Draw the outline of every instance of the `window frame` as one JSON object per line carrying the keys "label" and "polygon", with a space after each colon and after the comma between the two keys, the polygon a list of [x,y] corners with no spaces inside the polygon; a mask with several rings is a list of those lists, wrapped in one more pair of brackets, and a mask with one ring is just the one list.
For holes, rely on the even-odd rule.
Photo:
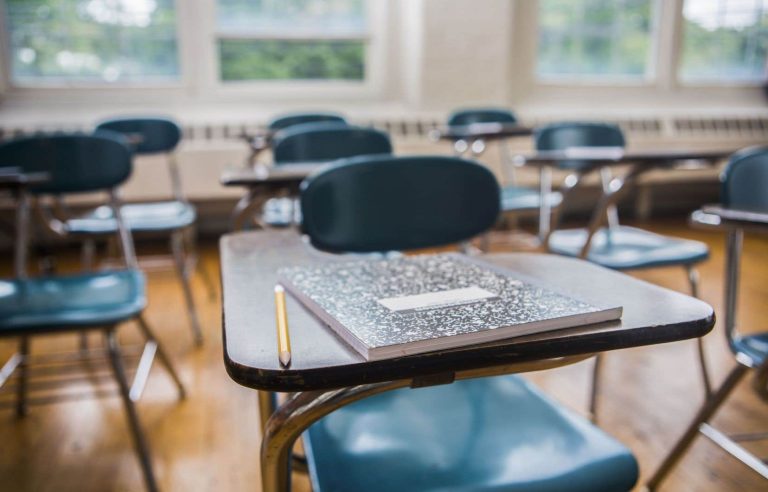
{"label": "window frame", "polygon": [[[206,0],[208,4],[209,32],[207,37],[212,40],[206,48],[212,52],[204,58],[211,63],[206,69],[206,79],[203,85],[219,98],[228,99],[246,97],[259,93],[265,93],[278,98],[292,98],[297,96],[339,99],[349,99],[375,97],[383,91],[384,62],[386,61],[386,29],[389,13],[386,0],[367,0],[366,11],[367,30],[361,35],[342,35],[325,32],[320,30],[302,35],[280,35],[242,32],[238,33],[220,31],[216,23],[216,0]],[[273,40],[361,40],[364,44],[364,76],[362,80],[318,79],[241,80],[233,81],[223,81],[220,76],[221,70],[218,44],[221,39]]]}
{"label": "window frame", "polygon": [[768,80],[768,62],[767,64],[765,77],[763,81],[756,80],[722,79],[690,79],[686,80],[682,75],[683,68],[682,63],[683,48],[685,40],[684,15],[684,5],[686,0],[677,0],[678,8],[679,22],[675,33],[676,37],[676,49],[677,55],[673,69],[675,82],[676,86],[682,88],[716,88],[737,89],[758,88],[763,86]]}
{"label": "window frame", "polygon": [[165,80],[152,80],[129,82],[122,81],[114,82],[101,82],[82,80],[51,79],[47,80],[28,80],[21,82],[13,78],[11,45],[5,3],[0,1],[0,57],[2,64],[3,80],[0,84],[4,84],[7,90],[16,92],[39,91],[43,92],[52,91],[112,91],[116,90],[127,91],[152,89],[157,90],[178,90],[185,85],[184,59],[181,55],[185,38],[182,34],[180,11],[185,9],[184,0],[173,0],[173,7],[176,14],[176,27],[177,57],[179,65],[179,73],[177,78]]}
{"label": "window frame", "polygon": [[174,0],[177,21],[176,32],[179,66],[178,80],[161,81],[109,82],[50,80],[20,83],[14,80],[11,69],[10,36],[4,2],[0,2],[0,94],[9,93],[23,98],[72,96],[74,101],[103,98],[108,99],[118,92],[127,93],[127,101],[154,99],[168,101],[169,97],[176,100],[195,100],[215,102],[240,101],[245,97],[256,100],[279,100],[297,97],[342,100],[377,97],[383,93],[386,56],[388,16],[387,0],[367,0],[367,33],[361,37],[365,43],[365,75],[363,80],[276,80],[224,81],[220,80],[217,28],[215,15],[216,0]]}
{"label": "window frame", "polygon": [[538,14],[540,10],[540,1],[536,0],[536,40],[532,43],[534,52],[533,56],[534,60],[531,75],[536,85],[551,87],[649,87],[654,85],[658,82],[660,53],[658,41],[665,23],[665,3],[675,3],[661,0],[649,0],[651,4],[651,29],[649,33],[649,47],[646,62],[646,72],[641,76],[637,77],[629,75],[614,74],[596,75],[592,74],[582,75],[567,74],[541,75],[538,70],[539,58],[539,44],[541,29],[541,24]]}

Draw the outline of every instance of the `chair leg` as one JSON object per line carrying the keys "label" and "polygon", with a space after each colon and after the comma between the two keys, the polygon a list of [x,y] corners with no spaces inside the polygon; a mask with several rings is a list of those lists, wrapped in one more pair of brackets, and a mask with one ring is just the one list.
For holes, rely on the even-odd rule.
{"label": "chair leg", "polygon": [[146,338],[156,344],[157,350],[157,356],[170,375],[177,387],[180,399],[185,399],[186,395],[186,390],[179,376],[172,363],[170,358],[165,351],[163,347],[154,334],[146,321],[141,314],[137,319],[140,328]]}
{"label": "chair leg", "polygon": [[600,382],[601,370],[603,362],[601,353],[595,356],[594,361],[589,408],[589,418],[593,423],[597,423],[597,407],[600,391]]}
{"label": "chair leg", "polygon": [[[87,238],[83,240],[81,247],[81,266],[82,270],[88,272],[94,270],[95,252],[95,240],[92,238]],[[79,335],[79,348],[81,352],[87,351],[89,347],[89,344],[87,331],[81,331]]]}
{"label": "chair leg", "polygon": [[18,380],[16,406],[16,412],[18,417],[26,416],[27,410],[28,369],[29,363],[30,339],[26,336],[22,336],[19,343],[19,354],[21,358],[18,367]]}
{"label": "chair leg", "polygon": [[189,281],[189,272],[186,265],[183,243],[183,231],[175,231],[171,237],[171,247],[182,288],[184,295],[188,313],[196,345],[202,345],[203,338],[192,292]]}
{"label": "chair leg", "polygon": [[211,275],[199,255],[197,244],[197,231],[195,227],[191,226],[185,230],[184,234],[186,250],[194,260],[196,270],[204,284],[208,293],[209,300],[212,302],[216,301],[217,295],[216,287]]}
{"label": "chair leg", "polygon": [[110,361],[114,376],[118,384],[121,398],[122,399],[133,441],[140,463],[142,469],[146,487],[149,492],[156,492],[158,489],[152,466],[150,453],[148,444],[140,424],[134,404],[129,395],[130,389],[126,377],[121,354],[114,327],[106,330],[106,343]]}
{"label": "chair leg", "polygon": [[[696,338],[700,367],[705,393],[705,398],[710,398],[712,394],[712,386],[707,364],[703,337]],[[694,297],[699,298],[699,274],[695,267],[691,265],[686,265],[686,270],[689,282],[691,294]]]}
{"label": "chair leg", "polygon": [[711,418],[723,402],[736,386],[747,372],[749,368],[739,364],[733,369],[719,389],[706,401],[680,438],[661,464],[652,477],[646,485],[648,490],[655,490],[683,455],[688,448],[699,431],[700,427]]}

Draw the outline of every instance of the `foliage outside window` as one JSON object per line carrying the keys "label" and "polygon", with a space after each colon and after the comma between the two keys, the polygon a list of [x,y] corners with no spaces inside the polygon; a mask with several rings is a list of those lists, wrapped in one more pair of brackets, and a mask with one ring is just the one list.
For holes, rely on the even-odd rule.
{"label": "foliage outside window", "polygon": [[652,0],[539,0],[539,27],[537,76],[544,79],[553,78],[582,79],[608,78],[643,79],[649,75],[652,29]]}
{"label": "foliage outside window", "polygon": [[766,61],[768,57],[768,0],[686,0],[684,6],[684,16],[683,45],[680,69],[680,77],[683,81],[758,82],[766,79]]}
{"label": "foliage outside window", "polygon": [[220,78],[224,81],[265,80],[364,80],[365,66],[367,27],[365,0],[218,0],[217,19]]}
{"label": "foliage outside window", "polygon": [[6,0],[7,26],[9,32],[12,79],[16,82],[85,82],[98,83],[164,81],[178,79],[180,74],[177,52],[175,0]]}

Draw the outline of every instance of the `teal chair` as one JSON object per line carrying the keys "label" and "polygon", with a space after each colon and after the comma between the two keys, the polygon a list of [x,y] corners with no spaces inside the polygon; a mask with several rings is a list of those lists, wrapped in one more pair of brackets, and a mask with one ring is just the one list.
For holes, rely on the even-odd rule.
{"label": "teal chair", "polygon": [[[517,186],[513,170],[513,164],[507,141],[501,139],[502,163],[502,174],[505,184],[501,192],[501,210],[506,213],[521,215],[541,212],[542,202],[541,194],[539,189]],[[513,125],[518,123],[517,118],[513,112],[503,108],[467,108],[454,111],[448,116],[447,126],[462,126],[481,123],[497,123]],[[482,139],[471,142],[457,141],[453,145],[457,155],[462,155],[469,150],[474,157],[479,157],[484,151],[486,147]],[[562,203],[562,195],[557,191],[548,193],[544,200],[547,205],[546,210],[553,210]],[[539,233],[542,238],[548,232],[549,215],[540,218]]]}
{"label": "teal chair", "polygon": [[285,113],[272,118],[267,125],[267,132],[259,135],[253,136],[243,135],[243,138],[248,142],[251,152],[247,160],[249,166],[255,166],[260,154],[271,146],[273,140],[274,134],[291,126],[300,124],[309,123],[328,122],[332,123],[347,124],[346,118],[342,115],[334,112],[294,112],[292,113]]}
{"label": "teal chair", "polygon": [[134,403],[141,393],[145,380],[138,376],[129,387],[117,335],[117,327],[127,321],[136,321],[147,341],[142,361],[151,363],[155,353],[175,381],[180,397],[184,397],[184,388],[168,357],[141,313],[146,305],[145,278],[137,268],[130,231],[125,223],[115,189],[131,174],[131,153],[124,139],[118,134],[103,132],[93,136],[74,134],[20,138],[0,145],[0,166],[18,166],[24,173],[45,172],[50,180],[29,190],[35,197],[103,191],[108,191],[110,196],[109,207],[116,224],[115,230],[123,250],[126,268],[114,270],[63,275],[28,276],[25,270],[28,223],[30,200],[26,194],[20,198],[17,210],[17,269],[15,278],[0,280],[0,338],[15,337],[20,339],[20,351],[0,370],[0,386],[18,371],[16,411],[20,416],[26,414],[31,340],[34,336],[68,332],[101,331],[106,339],[106,348],[113,373],[118,385],[134,443],[148,491],[157,490],[148,444],[141,427]]}
{"label": "teal chair", "polygon": [[[297,162],[326,161],[368,154],[391,154],[393,149],[389,136],[385,133],[371,128],[352,126],[340,121],[322,121],[318,122],[298,123],[276,133],[273,139],[273,153],[275,165],[282,166]],[[283,197],[269,200],[264,206],[261,222],[272,227],[284,227],[300,223],[302,219],[294,198]]]}
{"label": "teal chair", "polygon": [[518,119],[514,113],[504,108],[487,107],[489,108],[464,108],[453,111],[449,116],[447,122],[447,126],[464,126],[481,123],[498,123],[514,125],[518,123]]}
{"label": "teal chair", "polygon": [[[606,210],[608,227],[553,230],[545,242],[550,252],[568,256],[579,257],[608,268],[624,271],[670,266],[680,266],[686,269],[692,295],[698,297],[698,275],[694,265],[707,259],[709,255],[708,247],[704,243],[659,235],[637,228],[620,225],[616,208],[612,206]],[[535,143],[537,151],[564,150],[571,147],[625,147],[625,141],[621,128],[612,124],[589,122],[569,122],[551,124],[537,129],[535,133]],[[559,167],[574,173],[573,183],[579,183],[583,176],[595,171],[589,162],[575,159],[560,162]],[[592,388],[590,399],[590,409],[593,419],[597,419],[597,405],[602,358],[599,354],[595,360]],[[705,390],[709,394],[710,386],[702,339],[697,339],[701,369]],[[609,168],[604,168],[600,171],[604,191],[608,190],[611,177]]]}
{"label": "teal chair", "polygon": [[[172,119],[158,117],[118,118],[104,121],[97,125],[96,132],[107,131],[120,133],[126,137],[136,155],[166,154],[170,174],[173,199],[164,201],[123,204],[122,211],[128,229],[135,234],[163,235],[169,238],[173,261],[183,292],[188,316],[195,341],[198,345],[202,343],[203,336],[192,290],[190,285],[191,263],[196,262],[194,227],[197,217],[195,208],[185,197],[182,191],[180,175],[174,152],[182,137],[182,130]],[[65,214],[48,218],[54,232],[83,240],[83,262],[86,269],[92,268],[95,248],[95,239],[115,235],[117,224],[110,207],[102,206],[93,209],[82,215]],[[211,298],[215,295],[212,281],[201,266],[200,271],[208,287]]]}
{"label": "teal chair", "polygon": [[[638,477],[637,463],[630,451],[582,418],[556,404],[518,375],[456,381],[450,384],[419,389],[400,389],[361,400],[335,411],[312,425],[303,436],[311,482],[314,492],[453,491],[630,491]],[[336,253],[386,251],[438,246],[466,240],[492,227],[498,215],[500,190],[492,173],[477,163],[453,157],[415,157],[367,156],[345,160],[307,179],[301,186],[301,204],[305,219],[301,226],[315,247]]]}
{"label": "teal chair", "polygon": [[347,124],[346,118],[340,114],[332,112],[295,112],[282,114],[270,120],[267,126],[270,132],[276,132],[298,124],[310,123],[329,122]]}
{"label": "teal chair", "polygon": [[[757,441],[766,439],[765,433],[730,436],[715,428],[711,421],[717,411],[740,381],[751,371],[754,375],[752,387],[763,402],[768,403],[768,330],[744,335],[737,331],[736,314],[740,268],[740,259],[743,241],[743,228],[736,225],[722,227],[727,233],[727,254],[725,284],[724,320],[727,343],[736,360],[736,365],[703,405],[647,484],[649,490],[656,489],[685,453],[699,432],[768,480],[768,463],[742,446],[739,441]],[[722,176],[721,200],[723,208],[768,214],[768,146],[744,149],[732,156]],[[716,216],[714,222],[709,214],[698,211],[692,215],[692,222],[705,227],[720,226]],[[768,232],[768,227],[763,227],[762,232]]]}
{"label": "teal chair", "polygon": [[286,165],[293,162],[326,161],[362,155],[377,154],[391,154],[393,149],[389,136],[385,133],[375,129],[348,125],[340,122],[320,122],[318,123],[304,123],[291,126],[275,134],[273,144],[273,157],[275,165]]}

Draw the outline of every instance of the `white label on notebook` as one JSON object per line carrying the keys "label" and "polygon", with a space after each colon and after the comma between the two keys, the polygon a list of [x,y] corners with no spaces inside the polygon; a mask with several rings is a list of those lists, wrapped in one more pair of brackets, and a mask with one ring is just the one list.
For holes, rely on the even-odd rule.
{"label": "white label on notebook", "polygon": [[378,299],[377,302],[389,309],[397,312],[416,311],[473,303],[498,298],[497,294],[491,292],[476,286],[407,296]]}

